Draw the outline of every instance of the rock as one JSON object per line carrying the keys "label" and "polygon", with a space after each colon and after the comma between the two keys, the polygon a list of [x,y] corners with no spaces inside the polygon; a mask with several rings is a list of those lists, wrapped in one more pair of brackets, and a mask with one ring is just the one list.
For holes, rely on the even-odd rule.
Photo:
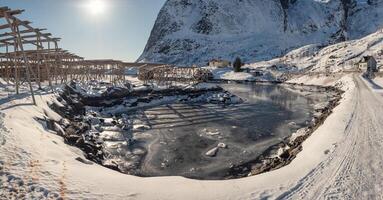
{"label": "rock", "polygon": [[50,130],[56,131],[55,126],[55,121],[45,117],[46,118],[45,123],[46,123],[46,127],[49,131]]}
{"label": "rock", "polygon": [[140,131],[149,130],[150,128],[150,126],[142,124],[136,124],[138,125],[133,125],[133,130],[136,131]]}
{"label": "rock", "polygon": [[207,133],[206,131],[206,134],[212,136],[218,135],[221,133],[217,131],[213,132],[208,131]]}
{"label": "rock", "polygon": [[80,157],[78,157],[74,159],[76,160],[83,163],[88,165],[92,165],[93,163],[93,162],[86,160]]}
{"label": "rock", "polygon": [[217,147],[220,148],[227,148],[227,145],[224,143],[218,143]]}
{"label": "rock", "polygon": [[43,108],[43,111],[44,113],[47,117],[48,118],[51,120],[56,121],[54,122],[60,123],[60,122],[63,118],[59,115],[50,109]]}
{"label": "rock", "polygon": [[296,126],[297,125],[296,122],[291,122],[287,124],[291,126]]}
{"label": "rock", "polygon": [[66,134],[62,127],[58,124],[59,123],[54,122],[53,121],[54,129],[57,133],[58,135],[63,136]]}
{"label": "rock", "polygon": [[331,152],[330,151],[329,148],[328,150],[327,148],[324,152],[325,156],[326,155]]}
{"label": "rock", "polygon": [[101,120],[98,118],[91,115],[86,117],[88,122],[92,125],[96,125],[101,123]]}
{"label": "rock", "polygon": [[214,148],[205,153],[205,155],[211,157],[215,157],[217,153],[219,148],[218,147],[214,147]]}
{"label": "rock", "polygon": [[64,118],[61,122],[61,124],[65,127],[71,126],[70,125],[71,122],[67,119]]}
{"label": "rock", "polygon": [[116,122],[113,118],[102,118],[104,119],[99,119],[104,126],[113,126],[117,124],[117,120]]}
{"label": "rock", "polygon": [[282,152],[279,156],[281,159],[286,160],[290,157],[290,152],[287,150],[286,150]]}
{"label": "rock", "polygon": [[130,90],[129,88],[125,88],[121,87],[111,86],[112,87],[108,87],[106,91],[101,94],[101,96],[105,97],[114,98],[119,98],[127,96],[130,94]]}
{"label": "rock", "polygon": [[95,125],[92,127],[99,132],[105,131],[104,130],[104,128],[99,124]]}
{"label": "rock", "polygon": [[65,138],[66,142],[68,142],[70,144],[76,144],[76,142],[82,137],[78,135],[66,135]]}

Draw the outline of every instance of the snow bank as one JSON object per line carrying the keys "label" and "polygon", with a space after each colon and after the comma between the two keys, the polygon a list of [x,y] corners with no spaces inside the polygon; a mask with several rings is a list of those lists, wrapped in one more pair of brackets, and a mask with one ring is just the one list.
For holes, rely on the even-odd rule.
{"label": "snow bank", "polygon": [[237,72],[229,71],[231,72],[227,72],[219,76],[219,79],[228,80],[246,80],[250,81],[255,79],[251,74],[244,72]]}
{"label": "snow bank", "polygon": [[241,81],[246,80],[254,80],[254,78],[251,74],[244,72],[234,72],[232,67],[219,68],[215,67],[205,67],[205,69],[207,69],[211,71],[213,75],[213,78],[219,80],[237,80]]}

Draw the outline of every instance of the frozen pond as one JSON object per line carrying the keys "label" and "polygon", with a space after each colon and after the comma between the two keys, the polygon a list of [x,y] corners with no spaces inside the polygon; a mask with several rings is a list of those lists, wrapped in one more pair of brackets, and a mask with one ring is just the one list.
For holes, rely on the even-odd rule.
{"label": "frozen pond", "polygon": [[[327,102],[329,97],[325,92],[305,92],[308,88],[298,90],[278,85],[261,85],[253,83],[243,84],[221,84],[221,86],[226,90],[242,98],[246,102],[239,104],[230,105],[189,103],[172,103],[138,111],[133,121],[133,132],[127,133],[133,141],[129,144],[116,145],[112,138],[119,138],[119,134],[115,135],[106,132],[111,144],[107,148],[113,154],[118,156],[110,160],[127,163],[119,166],[121,171],[142,176],[181,176],[200,179],[221,179],[228,176],[230,167],[254,160],[264,151],[271,146],[277,144],[297,130],[308,125],[313,118],[315,105]],[[221,147],[215,149],[220,142]],[[123,141],[127,136],[120,137]]]}

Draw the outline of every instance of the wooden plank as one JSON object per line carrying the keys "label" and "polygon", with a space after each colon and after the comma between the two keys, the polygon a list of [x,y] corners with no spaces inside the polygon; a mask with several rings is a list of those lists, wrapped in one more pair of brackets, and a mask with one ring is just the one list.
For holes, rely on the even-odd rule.
{"label": "wooden plank", "polygon": [[[4,29],[11,28],[11,24],[2,24],[4,25],[0,25],[0,29]],[[29,24],[32,22],[26,21],[22,21],[23,24]]]}
{"label": "wooden plank", "polygon": [[[36,43],[39,41],[35,40],[22,40],[22,44],[31,44],[36,46],[40,46]],[[41,42],[49,42],[60,41],[61,38],[52,38],[48,39],[42,39]],[[0,44],[0,47],[5,47],[5,44]],[[13,45],[13,43],[8,43],[9,45]]]}
{"label": "wooden plank", "polygon": [[[29,33],[34,32],[39,32],[47,30],[48,29],[31,29],[33,30],[28,29],[26,30],[20,31],[21,34]],[[13,36],[13,33],[11,32],[6,33],[8,32],[1,34],[0,33],[0,37]]]}
{"label": "wooden plank", "polygon": [[[14,41],[16,37],[14,37],[16,36],[7,38],[3,39],[0,39],[0,43],[12,41]],[[32,34],[34,35],[27,35],[21,36],[21,39],[35,38],[39,35],[36,34]],[[44,33],[46,34],[42,34],[42,36],[50,36],[53,34],[48,33]],[[38,41],[36,38],[36,42]]]}
{"label": "wooden plank", "polygon": [[6,13],[11,16],[20,14],[26,10],[0,10],[0,17],[5,17],[4,13],[5,14]]}

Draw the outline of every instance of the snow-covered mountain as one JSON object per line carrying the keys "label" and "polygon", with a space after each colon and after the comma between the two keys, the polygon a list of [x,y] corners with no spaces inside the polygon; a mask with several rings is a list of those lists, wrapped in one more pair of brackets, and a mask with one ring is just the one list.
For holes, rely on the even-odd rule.
{"label": "snow-covered mountain", "polygon": [[383,0],[167,0],[160,12],[144,51],[138,61],[162,62],[188,65],[193,64],[203,64],[214,58],[219,58],[232,60],[235,56],[239,56],[248,62],[270,59],[284,54],[291,50],[305,45],[318,43],[325,44],[334,43],[345,40],[359,38],[375,31],[383,26]]}
{"label": "snow-covered mountain", "polygon": [[318,45],[307,45],[289,52],[284,56],[270,60],[257,62],[245,65],[245,67],[263,69],[265,70],[270,69],[274,66],[278,66],[284,69],[295,69],[304,70],[310,72],[338,72],[344,70],[350,70],[355,69],[355,63],[359,62],[363,56],[374,56],[378,63],[378,67],[382,67],[383,55],[383,29],[381,29],[376,32],[359,39],[351,40],[327,46],[326,47]]}

